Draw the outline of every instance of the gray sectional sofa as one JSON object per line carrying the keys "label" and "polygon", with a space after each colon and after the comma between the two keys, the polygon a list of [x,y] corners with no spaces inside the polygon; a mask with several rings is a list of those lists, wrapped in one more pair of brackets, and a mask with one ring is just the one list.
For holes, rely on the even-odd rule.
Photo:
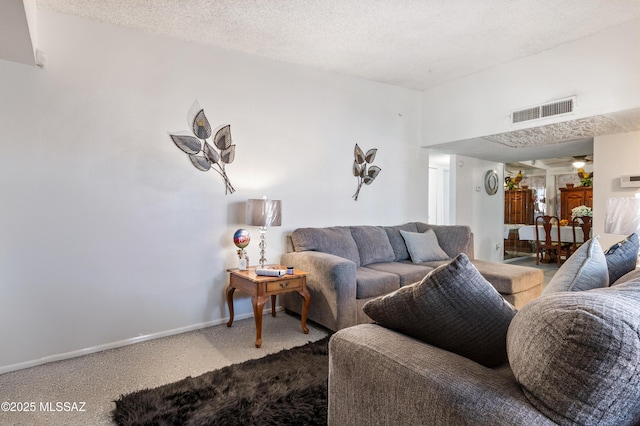
{"label": "gray sectional sofa", "polygon": [[596,238],[582,246],[556,273],[542,295],[517,311],[502,303],[498,294],[483,280],[464,254],[439,268],[420,282],[369,302],[363,309],[376,319],[376,324],[362,324],[335,332],[329,344],[328,426],[393,425],[573,425],[640,425],[640,270],[638,266],[638,236],[632,235],[603,254]]}
{"label": "gray sectional sofa", "polygon": [[[294,230],[288,238],[287,251],[281,258],[281,264],[310,272],[306,283],[312,298],[307,318],[333,331],[359,324],[373,322],[361,309],[368,301],[420,280],[431,271],[461,253],[465,253],[485,279],[490,282],[503,297],[518,309],[541,294],[544,278],[542,270],[474,259],[473,244],[473,235],[469,227],[456,225],[446,226],[431,225],[420,222],[410,222],[399,226],[342,226],[319,228],[301,228]],[[284,294],[281,299],[285,309],[299,314],[301,310],[300,298],[295,294]],[[425,244],[420,245],[429,229],[436,237]],[[408,237],[417,238],[418,243],[408,247],[406,241]],[[441,260],[427,260],[431,255]],[[437,257],[443,251],[445,257]]]}

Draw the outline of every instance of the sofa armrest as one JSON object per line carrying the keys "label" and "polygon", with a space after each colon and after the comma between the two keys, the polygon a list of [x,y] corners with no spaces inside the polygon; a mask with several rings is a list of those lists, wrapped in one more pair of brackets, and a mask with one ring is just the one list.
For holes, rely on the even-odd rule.
{"label": "sofa armrest", "polygon": [[[311,295],[311,301],[308,318],[332,330],[336,330],[357,324],[356,285],[356,264],[350,260],[337,256],[317,251],[288,252],[282,255],[280,262],[286,266],[292,266],[310,273],[307,277],[307,287]],[[284,306],[298,313],[296,307],[288,306],[286,301]]]}
{"label": "sofa armrest", "polygon": [[468,359],[374,324],[364,324],[339,331],[331,337],[329,350],[328,426],[385,425],[532,425],[555,425],[529,403],[514,378],[508,366],[496,369],[490,369]]}

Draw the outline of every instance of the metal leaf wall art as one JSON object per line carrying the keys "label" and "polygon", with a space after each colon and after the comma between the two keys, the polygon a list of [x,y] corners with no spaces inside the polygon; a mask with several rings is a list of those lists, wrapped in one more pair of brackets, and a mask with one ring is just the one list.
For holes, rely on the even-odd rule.
{"label": "metal leaf wall art", "polygon": [[[223,178],[225,185],[225,194],[233,193],[235,191],[226,173],[226,165],[232,163],[235,157],[235,146],[232,142],[230,129],[230,125],[223,126],[213,134],[211,126],[204,112],[204,109],[199,109],[190,125],[194,136],[189,135],[169,134],[176,146],[188,155],[193,165],[198,169],[202,171],[212,170],[216,172]],[[211,145],[206,139],[212,138]]]}
{"label": "metal leaf wall art", "polygon": [[354,153],[353,174],[358,180],[357,190],[353,196],[353,197],[356,202],[363,184],[370,185],[375,179],[381,171],[379,167],[371,165],[375,158],[378,149],[370,149],[365,154],[361,148],[356,143]]}

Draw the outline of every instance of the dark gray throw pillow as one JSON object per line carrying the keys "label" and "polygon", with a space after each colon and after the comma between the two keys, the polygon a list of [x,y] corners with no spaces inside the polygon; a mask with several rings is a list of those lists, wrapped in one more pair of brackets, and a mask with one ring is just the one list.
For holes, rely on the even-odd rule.
{"label": "dark gray throw pillow", "polygon": [[565,292],[552,294],[532,301],[521,309],[511,323],[507,337],[507,345],[509,362],[514,375],[530,402],[554,422],[561,424],[606,425],[637,425],[640,420],[640,281],[623,283],[613,287],[577,292]]}
{"label": "dark gray throw pillow", "polygon": [[637,235],[633,233],[624,240],[617,243],[610,247],[605,253],[606,262],[609,274],[609,285],[613,285],[619,278],[635,269],[638,260],[639,246],[639,240]]}
{"label": "dark gray throw pillow", "polygon": [[368,302],[363,307],[364,312],[372,319],[381,325],[466,357],[487,366],[495,366],[506,362],[506,334],[509,324],[516,313],[515,308],[509,304],[477,270],[465,254],[460,254],[456,258],[432,271],[421,282],[400,288],[394,292]]}

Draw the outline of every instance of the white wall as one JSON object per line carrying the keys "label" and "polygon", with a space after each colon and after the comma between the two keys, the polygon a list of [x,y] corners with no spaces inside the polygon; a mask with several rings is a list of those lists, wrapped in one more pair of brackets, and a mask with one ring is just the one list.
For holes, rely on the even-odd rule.
{"label": "white wall", "polygon": [[[54,359],[60,354],[74,354],[121,344],[132,339],[225,322],[228,315],[222,292],[227,280],[226,268],[236,267],[232,233],[243,225],[244,200],[265,195],[283,202],[283,227],[269,229],[267,259],[279,261],[286,234],[297,227],[358,224],[394,225],[410,220],[427,220],[427,161],[420,147],[420,93],[394,87],[353,79],[56,14],[42,11],[39,16],[39,47],[49,58],[45,69],[0,61],[0,193],[2,201],[0,212],[0,333],[3,337],[0,372]],[[236,161],[226,168],[236,193],[224,196],[224,185],[217,174],[199,172],[168,137],[168,132],[188,130],[187,111],[197,99],[214,126],[231,124],[233,140],[237,145]],[[378,148],[375,164],[383,169],[374,183],[363,188],[358,202],[351,199],[358,183],[351,173],[354,143],[365,149]],[[248,298],[236,300],[236,318],[253,315]],[[257,229],[249,229],[254,240],[248,248],[252,262],[258,260]]]}
{"label": "white wall", "polygon": [[[505,132],[532,126],[528,122],[519,127],[510,125],[510,113],[515,110],[574,95],[578,96],[573,119],[629,109],[638,108],[638,95],[640,88],[640,21],[636,20],[624,25],[573,42],[560,45],[550,50],[459,79],[423,92],[422,101],[422,114],[424,123],[422,131],[422,142],[425,146]],[[538,120],[535,125],[567,120],[566,116],[545,120]]]}
{"label": "white wall", "polygon": [[484,182],[484,175],[489,169],[498,172],[499,182],[503,182],[504,170],[502,163],[490,162],[460,155],[451,155],[450,171],[452,180],[451,188],[455,188],[451,196],[455,210],[451,208],[455,218],[454,224],[470,226],[474,234],[474,252],[477,259],[492,261],[501,261],[503,257],[503,248],[504,236],[503,232],[504,216],[504,187],[500,185],[497,193],[491,196],[485,191]]}
{"label": "white wall", "polygon": [[640,192],[639,188],[620,188],[620,175],[640,174],[640,132],[630,132],[599,137],[595,138],[594,144],[593,213],[593,235],[600,235],[600,243],[604,249],[627,236],[604,234],[605,215],[607,200],[611,197],[633,197]]}

